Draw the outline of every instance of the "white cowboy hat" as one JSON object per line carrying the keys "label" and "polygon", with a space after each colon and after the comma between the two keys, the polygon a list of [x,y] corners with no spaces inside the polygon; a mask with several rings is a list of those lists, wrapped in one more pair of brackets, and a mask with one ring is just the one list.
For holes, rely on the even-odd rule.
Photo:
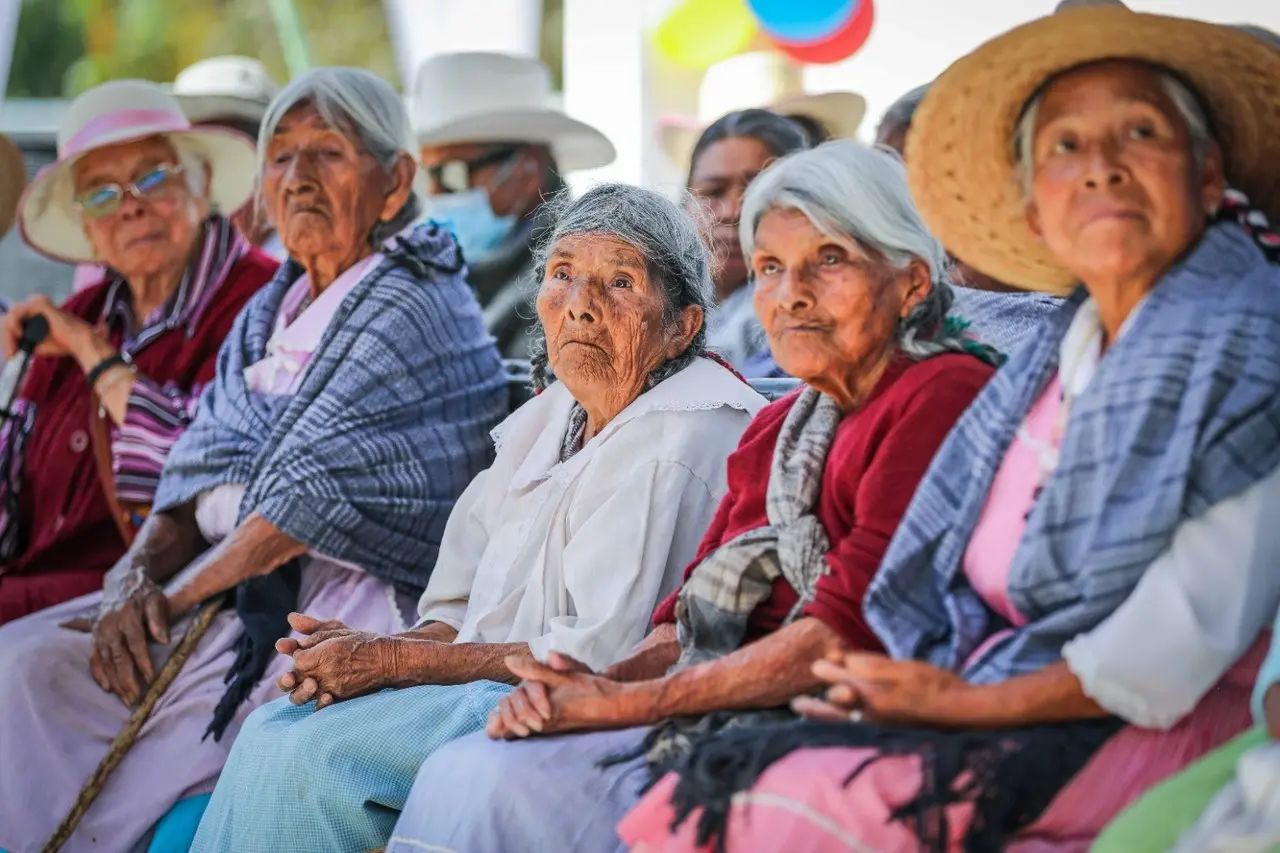
{"label": "white cowboy hat", "polygon": [[427,60],[418,68],[409,111],[420,146],[502,142],[542,143],[549,146],[560,169],[565,172],[606,166],[616,158],[615,147],[600,131],[551,107],[550,75],[545,65],[534,59],[496,53],[473,52],[438,55]]}
{"label": "white cowboy hat", "polygon": [[700,86],[697,118],[671,117],[660,119],[660,142],[673,163],[687,167],[698,138],[709,124],[729,113],[750,108],[766,108],[785,115],[799,115],[817,121],[835,138],[853,138],[866,112],[866,100],[854,92],[806,93],[803,86],[802,68],[783,54],[775,52],[749,52],[721,61],[707,69]]}
{"label": "white cowboy hat", "polygon": [[218,56],[196,62],[179,73],[170,89],[190,121],[196,123],[218,120],[237,120],[252,124],[260,123],[270,103],[280,89],[262,63],[255,59],[238,56]]}
{"label": "white cowboy hat", "polygon": [[23,239],[35,249],[55,259],[76,263],[95,261],[94,253],[84,234],[81,216],[74,206],[72,165],[88,152],[100,148],[160,135],[179,140],[205,158],[210,170],[208,197],[212,210],[227,214],[239,209],[252,194],[256,169],[256,150],[252,141],[241,133],[223,128],[192,125],[172,95],[155,83],[138,80],[119,80],[105,83],[80,95],[70,104],[57,133],[58,160],[40,172],[28,186],[18,205],[18,220]]}

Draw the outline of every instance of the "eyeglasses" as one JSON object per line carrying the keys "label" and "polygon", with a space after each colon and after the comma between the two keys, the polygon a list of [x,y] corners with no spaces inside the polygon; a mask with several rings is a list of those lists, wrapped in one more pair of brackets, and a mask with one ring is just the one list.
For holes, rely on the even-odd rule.
{"label": "eyeglasses", "polygon": [[182,166],[174,164],[161,164],[125,185],[112,183],[104,184],[87,191],[76,197],[75,206],[78,210],[92,218],[102,218],[116,212],[123,203],[126,195],[130,194],[140,200],[146,198],[159,196],[183,170]]}
{"label": "eyeglasses", "polygon": [[514,160],[520,149],[516,146],[507,146],[495,150],[470,160],[457,159],[444,161],[424,168],[433,183],[446,193],[455,193],[464,192],[473,187],[472,178],[474,173],[484,168]]}

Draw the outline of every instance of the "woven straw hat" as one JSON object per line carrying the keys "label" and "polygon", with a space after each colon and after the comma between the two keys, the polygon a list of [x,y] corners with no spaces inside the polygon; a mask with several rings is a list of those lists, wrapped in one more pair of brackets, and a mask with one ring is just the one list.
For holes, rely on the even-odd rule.
{"label": "woven straw hat", "polygon": [[1197,91],[1208,111],[1224,155],[1227,180],[1276,221],[1280,221],[1280,170],[1275,169],[1274,142],[1280,135],[1280,51],[1254,36],[1230,27],[1185,19],[1137,13],[1122,7],[1077,7],[1025,24],[990,41],[953,64],[932,86],[914,118],[906,156],[912,192],[926,222],[949,251],[977,270],[1023,288],[1065,294],[1077,282],[1032,234],[1026,221],[1022,188],[1016,175],[1015,130],[1024,107],[1049,79],[1073,68],[1103,60],[1130,59],[1169,69]]}

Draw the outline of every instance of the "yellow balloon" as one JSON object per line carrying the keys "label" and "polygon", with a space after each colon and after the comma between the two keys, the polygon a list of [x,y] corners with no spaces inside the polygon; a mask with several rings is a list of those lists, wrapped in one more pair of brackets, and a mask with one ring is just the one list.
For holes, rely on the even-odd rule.
{"label": "yellow balloon", "polygon": [[743,0],[683,0],[662,22],[654,32],[655,43],[660,52],[670,61],[691,69],[703,70],[718,62],[742,52],[756,35],[756,21]]}

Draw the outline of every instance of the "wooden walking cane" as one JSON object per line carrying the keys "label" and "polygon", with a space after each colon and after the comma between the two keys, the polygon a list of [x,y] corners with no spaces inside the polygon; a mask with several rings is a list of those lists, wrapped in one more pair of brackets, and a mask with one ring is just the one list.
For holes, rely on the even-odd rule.
{"label": "wooden walking cane", "polygon": [[108,778],[129,750],[160,699],[179,673],[213,622],[223,603],[223,595],[204,604],[195,617],[187,631],[146,691],[141,701],[121,731],[113,740],[105,756],[82,788],[73,806],[43,849],[43,853],[57,853],[68,840],[89,808],[102,790]]}

